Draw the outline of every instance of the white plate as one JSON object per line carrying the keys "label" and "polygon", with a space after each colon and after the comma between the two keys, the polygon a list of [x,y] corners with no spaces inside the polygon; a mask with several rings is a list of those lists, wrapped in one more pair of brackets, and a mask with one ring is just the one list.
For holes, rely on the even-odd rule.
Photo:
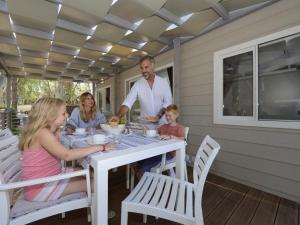
{"label": "white plate", "polygon": [[[89,145],[96,145],[93,141],[92,139],[88,139],[87,142]],[[107,137],[106,140],[105,140],[101,143],[96,143],[100,145],[101,144],[107,144],[109,141]]]}
{"label": "white plate", "polygon": [[87,135],[87,132],[82,133],[78,133],[74,132],[73,135],[78,136],[83,136]]}

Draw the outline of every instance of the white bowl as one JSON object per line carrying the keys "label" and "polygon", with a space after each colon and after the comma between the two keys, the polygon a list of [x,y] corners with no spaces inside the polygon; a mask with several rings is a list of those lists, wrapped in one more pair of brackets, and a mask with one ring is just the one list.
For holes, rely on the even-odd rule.
{"label": "white bowl", "polygon": [[120,124],[116,126],[111,126],[108,124],[100,124],[101,128],[108,134],[113,134],[118,135],[122,133],[125,128],[125,124]]}

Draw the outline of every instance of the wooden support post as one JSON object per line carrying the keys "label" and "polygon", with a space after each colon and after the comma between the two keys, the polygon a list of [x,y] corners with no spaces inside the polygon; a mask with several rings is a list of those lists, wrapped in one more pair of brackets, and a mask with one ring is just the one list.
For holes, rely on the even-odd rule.
{"label": "wooden support post", "polygon": [[16,110],[17,112],[18,98],[17,82],[17,77],[14,76],[11,78],[12,84],[11,83],[12,89],[12,108]]}
{"label": "wooden support post", "polygon": [[11,77],[9,76],[7,76],[6,92],[6,107],[9,108],[11,107]]}
{"label": "wooden support post", "polygon": [[180,44],[180,40],[179,38],[175,38],[173,41],[174,49],[174,63],[173,74],[174,90],[174,94],[173,92],[174,98],[174,102],[180,109],[180,75],[181,71],[180,54],[180,48],[181,48]]}

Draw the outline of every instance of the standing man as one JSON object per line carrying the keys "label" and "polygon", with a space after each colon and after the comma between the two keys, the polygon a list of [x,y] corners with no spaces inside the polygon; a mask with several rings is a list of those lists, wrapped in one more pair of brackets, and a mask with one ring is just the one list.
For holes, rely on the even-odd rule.
{"label": "standing man", "polygon": [[141,108],[141,117],[143,117],[150,122],[154,123],[158,123],[165,112],[165,108],[172,103],[172,96],[170,86],[166,80],[156,75],[154,71],[154,58],[150,56],[145,56],[139,60],[140,69],[143,77],[136,81],[126,98],[120,107],[118,113],[109,120],[112,121],[119,121],[120,118],[129,111],[134,103],[138,98]]}

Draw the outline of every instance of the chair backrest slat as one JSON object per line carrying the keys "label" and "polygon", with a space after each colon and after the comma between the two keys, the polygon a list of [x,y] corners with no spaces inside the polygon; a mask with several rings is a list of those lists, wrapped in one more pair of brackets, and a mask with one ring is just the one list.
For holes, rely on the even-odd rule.
{"label": "chair backrest slat", "polygon": [[3,161],[1,161],[0,166],[0,172],[4,177],[5,175],[10,168],[14,165],[14,163],[18,162],[20,159],[20,153],[16,152],[12,154],[7,158]]}
{"label": "chair backrest slat", "polygon": [[[13,174],[7,182],[8,183],[12,183],[17,182],[22,180],[22,173],[21,169],[16,173],[14,173],[14,176]],[[15,167],[17,167],[21,168],[20,167],[20,164]]]}
{"label": "chair backrest slat", "polygon": [[202,198],[203,190],[206,178],[210,168],[215,158],[219,151],[220,147],[220,146],[217,142],[207,135],[203,140],[199,148],[195,158],[193,174],[195,191],[195,212],[202,212],[200,213],[195,213],[196,221],[196,225],[201,224],[200,220],[201,221],[203,222],[202,206],[201,207],[202,202]]}
{"label": "chair backrest slat", "polygon": [[204,146],[203,151],[208,157],[211,153],[212,153],[213,149],[211,146],[210,147],[208,142],[207,145]]}
{"label": "chair backrest slat", "polygon": [[[21,177],[20,158],[20,152],[18,148],[18,137],[13,135],[8,128],[4,130],[0,131],[0,185],[3,184],[13,182],[20,181]],[[9,215],[13,190],[9,191],[5,191],[0,192],[0,199],[1,205],[0,203],[1,219],[1,225],[3,221],[5,225]]]}
{"label": "chair backrest slat", "polygon": [[195,180],[197,179],[198,181],[200,176],[202,172],[202,171],[204,168],[204,164],[200,165],[199,163],[197,166],[194,166],[194,170],[196,170],[196,173],[193,175],[197,177],[194,177],[194,181]]}
{"label": "chair backrest slat", "polygon": [[16,136],[10,136],[6,135],[8,136],[3,136],[0,142],[0,152],[1,150],[1,149],[5,149],[9,146],[14,144],[18,144],[18,137]]}
{"label": "chair backrest slat", "polygon": [[[18,174],[21,170],[21,164],[20,160],[16,160],[16,162],[11,165],[5,172],[3,175],[4,177],[4,179],[6,183],[11,183],[12,181],[10,180],[14,179],[15,180],[14,178],[16,174]],[[19,159],[19,156],[18,157]]]}
{"label": "chair backrest slat", "polygon": [[7,158],[12,154],[15,152],[19,152],[19,150],[17,146],[17,142],[16,144],[13,144],[6,147],[7,148],[0,149],[0,162]]}
{"label": "chair backrest slat", "polygon": [[200,153],[196,158],[198,163],[199,162],[200,163],[201,162],[205,165],[209,157],[210,156],[205,153],[207,152],[204,152],[204,150],[200,152]]}
{"label": "chair backrest slat", "polygon": [[11,131],[9,130],[11,129],[5,128],[7,129],[0,130],[0,140],[4,139],[6,136],[12,136],[13,135]]}

